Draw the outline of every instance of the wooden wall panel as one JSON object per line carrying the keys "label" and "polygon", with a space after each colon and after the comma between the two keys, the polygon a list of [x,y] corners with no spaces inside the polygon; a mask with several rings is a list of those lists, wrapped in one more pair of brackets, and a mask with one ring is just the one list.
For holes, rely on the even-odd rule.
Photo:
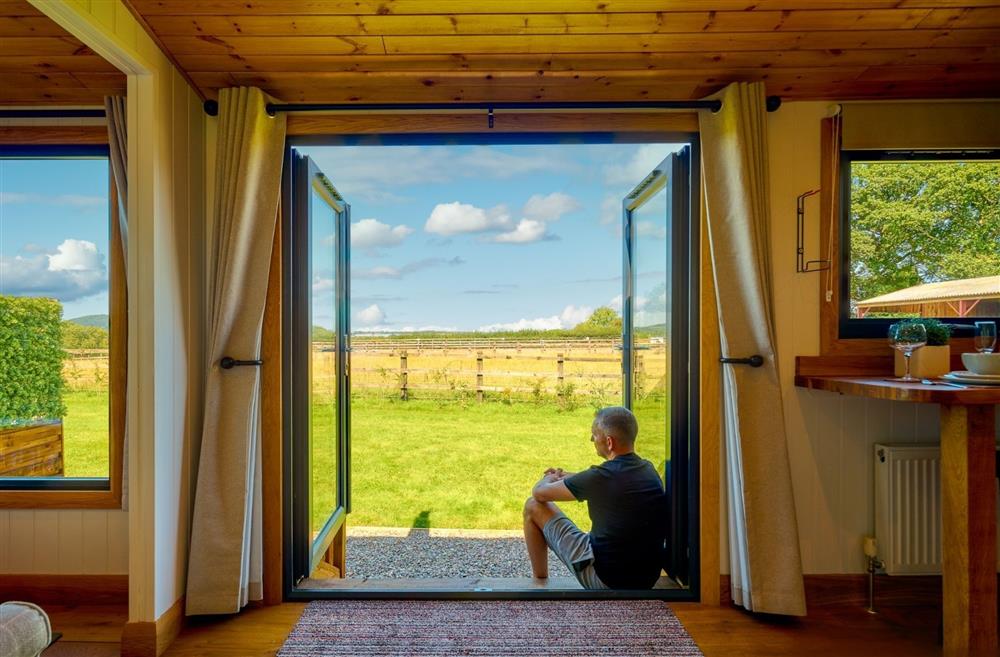
{"label": "wooden wall panel", "polygon": [[126,521],[127,513],[119,511],[87,510],[0,510],[0,573],[19,574],[79,574],[84,575],[127,574],[127,551],[128,539]]}

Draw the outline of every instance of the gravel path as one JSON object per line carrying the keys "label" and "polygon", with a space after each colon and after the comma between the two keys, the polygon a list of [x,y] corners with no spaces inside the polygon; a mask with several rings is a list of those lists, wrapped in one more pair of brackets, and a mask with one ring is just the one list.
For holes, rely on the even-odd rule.
{"label": "gravel path", "polygon": [[[458,577],[532,577],[522,533],[517,531],[381,528],[349,527],[347,545],[347,578]],[[569,569],[549,550],[550,577],[570,577]]]}

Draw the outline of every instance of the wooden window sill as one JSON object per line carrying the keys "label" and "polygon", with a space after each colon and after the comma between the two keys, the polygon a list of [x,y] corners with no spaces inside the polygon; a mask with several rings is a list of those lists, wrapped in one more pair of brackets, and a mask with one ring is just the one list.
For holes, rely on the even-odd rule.
{"label": "wooden window sill", "polygon": [[0,492],[0,509],[121,509],[121,492],[104,490],[98,491],[60,491],[38,490],[5,490]]}

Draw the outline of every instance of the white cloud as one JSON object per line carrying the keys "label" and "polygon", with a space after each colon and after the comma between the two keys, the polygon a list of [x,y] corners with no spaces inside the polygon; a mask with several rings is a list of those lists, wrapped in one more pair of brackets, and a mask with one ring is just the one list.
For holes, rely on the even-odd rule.
{"label": "white cloud", "polygon": [[352,269],[351,274],[354,279],[398,279],[408,274],[425,269],[440,266],[457,266],[465,264],[465,260],[457,256],[450,259],[442,258],[427,258],[409,263],[399,267],[385,266],[378,266],[367,269]]}
{"label": "white cloud", "polygon": [[424,332],[454,332],[459,330],[456,326],[427,325],[417,326],[409,325],[400,327],[388,325],[376,325],[361,328],[357,332],[366,334],[379,333],[401,333]]}
{"label": "white cloud", "polygon": [[666,227],[664,225],[651,221],[639,221],[636,225],[636,231],[638,236],[643,237],[648,237],[661,240],[666,239],[667,235]]}
{"label": "white cloud", "polygon": [[622,219],[622,199],[612,195],[606,195],[601,203],[599,222],[603,225],[619,224]]}
{"label": "white cloud", "polygon": [[481,326],[476,330],[483,332],[566,329],[571,328],[584,321],[592,314],[593,310],[590,306],[580,306],[568,305],[559,314],[546,317],[532,318],[534,319],[523,318],[515,322],[499,323]]}
{"label": "white cloud", "polygon": [[95,244],[86,240],[66,239],[57,247],[56,252],[27,257],[18,256],[10,257],[0,256],[0,293],[14,295],[52,297],[64,302],[72,301],[107,290],[107,272],[104,255],[99,252]]}
{"label": "white cloud", "polygon": [[386,316],[384,311],[376,304],[373,304],[357,312],[356,316],[362,326],[369,326],[378,325],[384,323]]}
{"label": "white cloud", "polygon": [[425,224],[425,231],[431,233],[447,236],[466,233],[476,233],[502,229],[510,225],[510,216],[504,206],[497,206],[487,211],[472,205],[456,202],[442,203],[435,206]]}
{"label": "white cloud", "polygon": [[521,219],[517,226],[514,230],[495,236],[492,241],[502,243],[521,244],[535,242],[544,239],[553,239],[546,231],[546,224],[540,221],[529,219]]}
{"label": "white cloud", "polygon": [[535,194],[528,199],[523,209],[524,216],[528,219],[543,222],[556,221],[563,215],[580,208],[579,202],[571,196],[561,192],[554,192],[548,195]]}
{"label": "white cloud", "polygon": [[378,247],[396,246],[402,243],[405,238],[413,232],[413,228],[403,225],[391,226],[372,218],[367,218],[351,224],[351,243],[352,247],[371,249]]}
{"label": "white cloud", "polygon": [[[618,294],[609,301],[607,305],[612,309],[619,313],[622,311],[622,295]],[[647,305],[648,299],[641,295],[637,295],[634,299],[635,310],[638,311],[642,309]]]}
{"label": "white cloud", "polygon": [[604,167],[605,183],[609,185],[625,185],[630,189],[639,184],[665,157],[683,147],[683,145],[661,144],[644,144],[638,147],[627,162],[611,164]]}
{"label": "white cloud", "polygon": [[320,294],[332,292],[334,289],[334,280],[330,278],[318,276],[314,276],[312,287],[313,294]]}
{"label": "white cloud", "polygon": [[567,305],[560,315],[560,320],[564,328],[571,328],[584,321],[593,313],[594,309],[588,306],[579,306]]}

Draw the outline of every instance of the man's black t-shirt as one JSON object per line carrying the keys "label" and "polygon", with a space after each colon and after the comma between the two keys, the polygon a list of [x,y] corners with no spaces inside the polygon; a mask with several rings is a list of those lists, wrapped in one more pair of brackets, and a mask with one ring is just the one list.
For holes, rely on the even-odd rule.
{"label": "man's black t-shirt", "polygon": [[667,504],[662,482],[652,464],[633,453],[628,453],[563,479],[566,486],[577,500],[587,502],[592,525],[590,539],[594,555],[594,566],[599,579],[611,588],[620,589],[648,589],[654,586],[659,576],[662,565],[663,546],[667,529]]}

